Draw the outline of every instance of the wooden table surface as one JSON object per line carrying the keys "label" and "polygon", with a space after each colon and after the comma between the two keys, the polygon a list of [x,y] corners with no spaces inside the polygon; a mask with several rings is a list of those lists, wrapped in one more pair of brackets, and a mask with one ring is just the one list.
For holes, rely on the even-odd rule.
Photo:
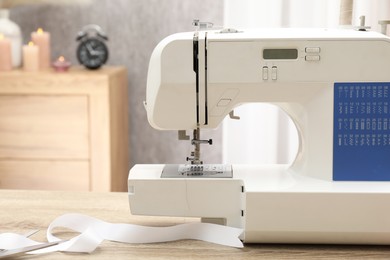
{"label": "wooden table surface", "polygon": [[[20,259],[143,259],[147,258],[158,259],[176,258],[181,259],[213,259],[217,258],[236,259],[390,259],[390,246],[358,246],[336,245],[295,245],[273,244],[248,244],[242,249],[232,248],[194,240],[186,240],[174,242],[151,244],[127,244],[104,241],[94,253],[88,254],[62,253],[58,252],[37,256],[24,256]],[[129,223],[156,226],[169,225],[186,222],[197,221],[197,219],[181,218],[134,216],[130,214],[127,193],[66,192],[54,191],[38,191],[0,190],[0,233],[7,232],[13,232],[23,234],[34,229],[41,230],[30,238],[39,241],[46,241],[46,230],[49,224],[57,217],[66,213],[81,213],[113,223]],[[56,235],[65,237],[70,235],[58,230]]]}

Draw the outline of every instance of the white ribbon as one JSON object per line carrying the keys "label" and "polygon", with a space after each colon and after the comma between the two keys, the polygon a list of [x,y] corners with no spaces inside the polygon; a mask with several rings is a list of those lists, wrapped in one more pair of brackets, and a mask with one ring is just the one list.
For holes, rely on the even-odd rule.
{"label": "white ribbon", "polygon": [[[94,251],[103,240],[126,243],[148,243],[167,242],[186,239],[192,239],[199,240],[227,246],[242,248],[243,245],[239,237],[243,231],[242,229],[206,223],[188,223],[165,227],[151,227],[129,224],[115,224],[106,222],[95,218],[80,214],[70,213],[61,216],[55,219],[49,226],[47,230],[47,240],[50,242],[62,241],[53,235],[53,229],[59,227],[64,227],[80,233],[80,234],[67,241],[62,242],[57,245],[31,252],[31,254],[38,254],[58,251],[67,252],[77,252],[90,253]],[[0,234],[0,249],[11,249],[40,244],[40,243],[32,240],[21,235],[10,233]]]}

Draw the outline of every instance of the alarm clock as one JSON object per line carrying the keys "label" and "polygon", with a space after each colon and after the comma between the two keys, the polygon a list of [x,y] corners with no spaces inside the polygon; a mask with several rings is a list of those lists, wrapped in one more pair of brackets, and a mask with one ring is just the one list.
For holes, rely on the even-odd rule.
{"label": "alarm clock", "polygon": [[109,54],[108,49],[105,43],[108,39],[108,38],[101,28],[101,27],[97,25],[92,24],[84,27],[77,35],[76,40],[80,42],[76,52],[78,61],[88,69],[97,69],[106,63]]}

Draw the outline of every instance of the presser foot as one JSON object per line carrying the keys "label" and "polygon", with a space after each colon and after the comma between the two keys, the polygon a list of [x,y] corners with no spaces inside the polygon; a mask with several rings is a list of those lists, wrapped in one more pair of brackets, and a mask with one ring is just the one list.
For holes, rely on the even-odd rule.
{"label": "presser foot", "polygon": [[[194,151],[191,152],[191,157],[187,157],[185,161],[190,161],[192,165],[201,165],[204,163],[203,162],[200,158],[200,145],[203,144],[207,144],[212,145],[212,139],[205,140],[201,140],[200,137],[200,129],[198,126],[197,128],[193,130],[193,138],[190,143],[194,146]],[[179,130],[178,132],[178,136],[179,140],[189,140],[190,137],[187,135],[185,130]]]}
{"label": "presser foot", "polygon": [[164,167],[160,178],[233,178],[232,166],[228,164],[203,164],[199,165],[187,164],[169,164]]}

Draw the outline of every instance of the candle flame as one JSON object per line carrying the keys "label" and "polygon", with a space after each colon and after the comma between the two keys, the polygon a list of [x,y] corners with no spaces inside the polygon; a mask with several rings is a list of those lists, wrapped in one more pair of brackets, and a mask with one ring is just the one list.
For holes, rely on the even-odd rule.
{"label": "candle flame", "polygon": [[43,33],[43,29],[42,28],[38,28],[37,31],[38,34],[42,34]]}
{"label": "candle flame", "polygon": [[62,62],[66,60],[65,59],[64,56],[60,56],[58,59],[58,61]]}
{"label": "candle flame", "polygon": [[34,46],[34,43],[31,41],[29,41],[28,46]]}
{"label": "candle flame", "polygon": [[0,33],[0,40],[3,40],[4,39],[4,35]]}

